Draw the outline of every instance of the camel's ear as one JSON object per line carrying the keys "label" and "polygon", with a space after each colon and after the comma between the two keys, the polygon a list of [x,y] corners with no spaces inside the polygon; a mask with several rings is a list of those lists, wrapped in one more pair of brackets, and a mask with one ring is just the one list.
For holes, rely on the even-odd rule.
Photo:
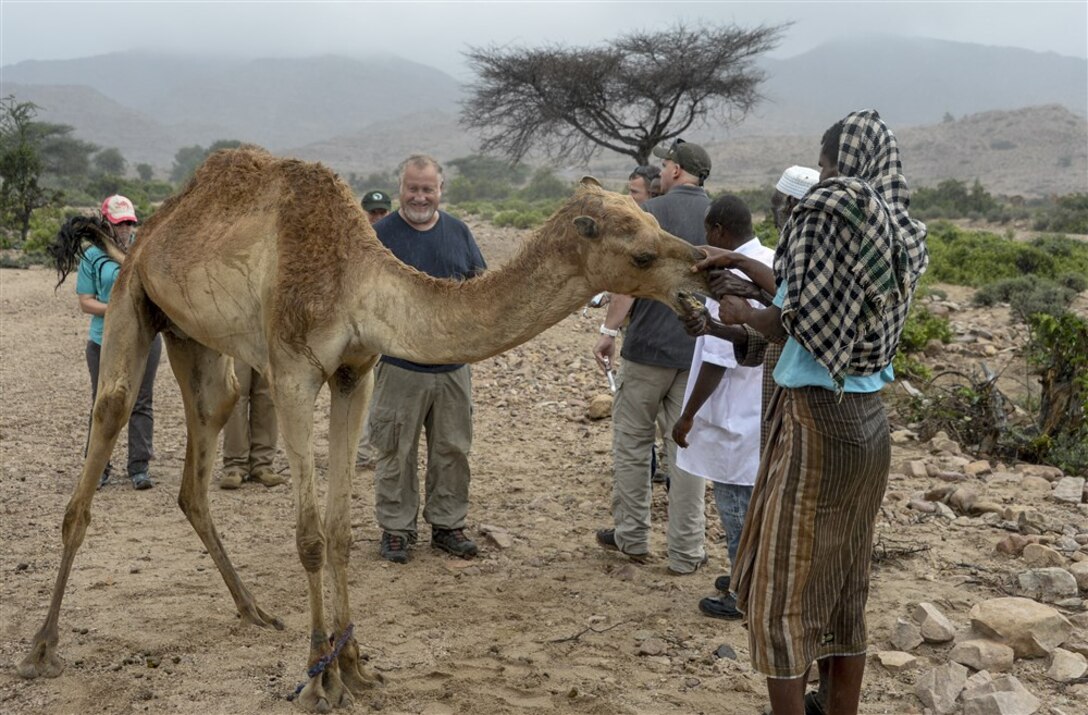
{"label": "camel's ear", "polygon": [[581,236],[588,238],[595,238],[599,235],[598,230],[598,226],[596,220],[588,216],[583,215],[575,218],[574,223]]}
{"label": "camel's ear", "polygon": [[582,177],[579,183],[582,186],[591,186],[599,188],[603,188],[600,183],[595,177],[588,175]]}

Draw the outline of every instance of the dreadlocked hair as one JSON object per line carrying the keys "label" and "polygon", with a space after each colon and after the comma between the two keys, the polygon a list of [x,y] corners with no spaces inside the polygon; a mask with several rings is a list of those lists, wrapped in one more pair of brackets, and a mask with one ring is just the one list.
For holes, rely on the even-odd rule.
{"label": "dreadlocked hair", "polygon": [[74,216],[68,219],[60,228],[53,242],[46,249],[57,272],[58,278],[55,290],[64,282],[68,274],[75,270],[83,257],[85,249],[84,242],[87,242],[112,256],[126,253],[126,247],[116,240],[114,233],[107,220],[101,217]]}

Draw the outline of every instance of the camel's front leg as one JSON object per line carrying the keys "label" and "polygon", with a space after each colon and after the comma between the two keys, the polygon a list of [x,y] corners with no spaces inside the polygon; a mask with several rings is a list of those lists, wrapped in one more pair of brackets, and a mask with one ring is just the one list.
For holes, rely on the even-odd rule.
{"label": "camel's front leg", "polygon": [[298,698],[300,706],[310,711],[325,712],[332,707],[350,707],[353,703],[352,696],[341,681],[337,659],[332,657],[334,647],[325,628],[323,604],[322,573],[325,559],[326,541],[316,501],[313,455],[313,411],[317,393],[322,383],[320,375],[315,375],[309,363],[301,366],[296,362],[272,364],[271,383],[280,427],[292,473],[297,509],[296,542],[300,560],[306,573],[311,617],[310,626],[310,650],[308,670],[320,665],[320,671],[308,679]]}
{"label": "camel's front leg", "polygon": [[185,409],[187,428],[186,452],[178,503],[201,540],[220,573],[230,592],[243,621],[265,627],[284,628],[282,621],[259,607],[251,593],[240,578],[221,541],[210,512],[207,492],[217,452],[217,438],[229,416],[238,393],[232,359],[192,340],[167,334],[167,347],[171,366],[178,380]]}
{"label": "camel's front leg", "polygon": [[[331,393],[329,479],[325,517],[325,531],[328,541],[327,549],[329,580],[333,598],[334,638],[339,641],[351,625],[347,570],[352,542],[351,525],[351,482],[354,472],[354,459],[373,385],[372,362],[359,368],[342,367],[328,382]],[[338,659],[342,681],[356,695],[385,682],[381,675],[365,667],[360,660],[359,649],[354,634],[346,638]]]}
{"label": "camel's front leg", "polygon": [[34,637],[30,651],[16,668],[20,676],[27,678],[58,676],[64,669],[64,661],[57,654],[59,612],[75,556],[83,541],[90,521],[90,508],[101,475],[108,461],[119,433],[135,403],[155,332],[129,287],[120,281],[115,288],[107,319],[100,364],[98,392],[93,410],[87,453],[80,478],[67,505],[62,528],[63,555],[45,621]]}

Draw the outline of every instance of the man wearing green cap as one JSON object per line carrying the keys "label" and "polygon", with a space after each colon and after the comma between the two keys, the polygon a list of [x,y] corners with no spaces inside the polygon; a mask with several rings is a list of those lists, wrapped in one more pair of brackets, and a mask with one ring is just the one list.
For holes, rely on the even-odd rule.
{"label": "man wearing green cap", "polygon": [[364,194],[362,200],[362,206],[368,217],[371,226],[386,216],[392,209],[392,201],[390,196],[386,192],[379,190],[373,190]]}
{"label": "man wearing green cap", "polygon": [[[605,370],[612,366],[616,336],[629,311],[630,321],[622,349],[623,363],[613,409],[613,487],[612,508],[615,528],[598,530],[596,537],[602,547],[618,550],[637,561],[644,561],[649,553],[650,513],[652,492],[650,460],[658,413],[668,425],[675,424],[681,413],[695,343],[667,306],[656,301],[613,295],[593,356]],[[711,201],[702,186],[711,169],[710,157],[701,146],[678,139],[670,146],[653,150],[663,162],[660,178],[663,195],[646,201],[643,206],[665,230],[696,245],[706,245],[704,219]],[[705,519],[703,511],[705,481],[676,468],[671,476],[667,533],[668,569],[675,574],[693,574],[705,561]],[[675,466],[676,446],[670,434],[665,434],[667,462]]]}

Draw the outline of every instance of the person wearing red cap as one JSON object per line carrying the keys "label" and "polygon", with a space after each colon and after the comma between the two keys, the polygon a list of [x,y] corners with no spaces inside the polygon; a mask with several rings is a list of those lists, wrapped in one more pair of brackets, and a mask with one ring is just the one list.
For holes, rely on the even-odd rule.
{"label": "person wearing red cap", "polygon": [[[86,349],[86,358],[91,380],[92,408],[96,398],[105,313],[113,285],[120,271],[120,264],[110,254],[115,247],[120,254],[126,254],[133,240],[137,218],[132,202],[124,196],[114,194],[103,201],[101,208],[101,218],[75,217],[63,224],[49,252],[54,260],[61,281],[78,265],[76,289],[81,311],[91,315],[89,338]],[[148,489],[154,486],[147,467],[153,456],[153,387],[161,352],[161,337],[156,336],[152,344],[139,392],[128,423],[128,473],[134,488],[138,490]],[[108,463],[99,483],[100,488],[109,482],[112,466]],[[105,245],[107,239],[112,246]]]}

